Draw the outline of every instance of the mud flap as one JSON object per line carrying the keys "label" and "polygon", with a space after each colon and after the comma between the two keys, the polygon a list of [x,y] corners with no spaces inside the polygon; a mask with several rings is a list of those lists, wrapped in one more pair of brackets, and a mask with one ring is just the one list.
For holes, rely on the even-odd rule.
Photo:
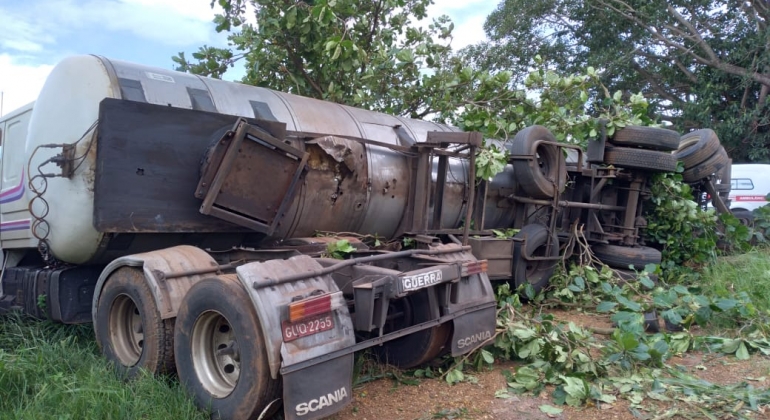
{"label": "mud flap", "polygon": [[487,344],[494,336],[496,321],[496,310],[494,306],[486,308],[462,315],[453,320],[452,352],[452,356],[458,356],[469,352],[477,348],[483,344]]}
{"label": "mud flap", "polygon": [[325,417],[337,412],[352,402],[352,382],[354,359],[354,354],[349,354],[283,375],[284,416],[287,420],[300,419],[317,419]]}

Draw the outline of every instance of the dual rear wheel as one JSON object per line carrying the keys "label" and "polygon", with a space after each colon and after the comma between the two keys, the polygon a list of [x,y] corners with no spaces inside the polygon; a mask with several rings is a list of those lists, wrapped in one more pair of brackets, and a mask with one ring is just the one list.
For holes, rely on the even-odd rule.
{"label": "dual rear wheel", "polygon": [[201,408],[211,411],[215,418],[241,419],[255,418],[263,412],[270,415],[281,406],[275,401],[280,398],[281,382],[271,377],[261,327],[248,295],[234,275],[225,275],[201,281],[194,285],[187,294],[175,318],[162,319],[143,274],[139,268],[121,267],[112,274],[100,294],[95,325],[97,342],[106,358],[111,361],[120,375],[129,378],[136,377],[143,370],[153,374],[168,374],[177,372],[180,380]]}
{"label": "dual rear wheel", "polygon": [[[103,352],[120,373],[130,378],[138,375],[142,369],[157,374],[177,372],[180,381],[202,409],[211,411],[214,418],[247,419],[274,414],[281,405],[281,380],[271,376],[262,328],[250,298],[235,275],[224,275],[199,281],[187,293],[175,318],[162,320],[142,271],[136,268],[124,267],[115,271],[105,285],[99,298],[96,322],[97,340]],[[433,359],[445,349],[451,330],[451,324],[447,323],[387,342],[375,350],[382,360],[400,367],[413,367]],[[428,291],[422,291],[393,302],[389,311],[389,332],[430,320]]]}

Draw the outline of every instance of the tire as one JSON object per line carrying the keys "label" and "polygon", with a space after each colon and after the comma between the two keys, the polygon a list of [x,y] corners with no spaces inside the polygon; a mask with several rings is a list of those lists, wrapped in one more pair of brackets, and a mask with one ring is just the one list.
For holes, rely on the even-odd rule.
{"label": "tire", "polygon": [[153,296],[141,270],[133,267],[121,267],[112,273],[107,280],[101,292],[97,306],[96,323],[96,341],[107,360],[113,363],[119,374],[128,378],[136,377],[142,369],[154,374],[174,373],[175,368],[173,346],[174,319],[162,319],[158,310]]}
{"label": "tire", "polygon": [[235,275],[224,275],[216,278],[204,279],[193,286],[184,298],[177,315],[174,345],[179,380],[193,397],[197,406],[212,412],[212,418],[235,419],[252,419],[260,415],[262,410],[269,406],[268,417],[279,408],[280,404],[271,404],[275,399],[280,398],[281,381],[271,377],[261,325],[248,295]]}
{"label": "tire", "polygon": [[513,274],[514,286],[517,290],[522,285],[530,284],[537,293],[546,287],[556,268],[556,261],[530,261],[525,258],[536,256],[542,257],[547,255],[547,250],[546,245],[550,235],[551,245],[550,256],[555,257],[559,256],[559,242],[556,233],[550,234],[545,226],[538,224],[528,224],[521,229],[514,237],[524,240],[521,250],[521,258],[514,258],[514,267]]}
{"label": "tire", "polygon": [[[452,324],[447,322],[441,325],[404,336],[400,338],[386,342],[381,346],[374,347],[374,353],[380,361],[400,368],[409,368],[417,366],[432,360],[440,354],[447,346]],[[402,313],[401,317],[393,320],[391,325],[386,325],[385,329],[386,333],[421,323],[432,319],[427,290],[423,290],[397,300],[393,300],[387,314]]]}
{"label": "tire", "polygon": [[609,266],[609,267],[628,270],[632,265],[635,270],[643,270],[647,264],[660,264],[662,256],[659,250],[649,247],[632,247],[602,244],[595,244],[591,247],[595,256],[601,261]]}
{"label": "tire", "polygon": [[676,159],[683,162],[685,170],[692,168],[703,162],[719,150],[720,144],[719,140],[715,132],[710,129],[702,129],[682,135],[678,150],[674,155]]}
{"label": "tire", "polygon": [[644,313],[644,327],[646,332],[651,333],[656,333],[660,332],[660,325],[658,316],[656,311],[657,310],[653,309],[649,312]]}
{"label": "tire", "polygon": [[695,182],[707,177],[721,170],[728,164],[730,160],[724,148],[720,146],[717,152],[703,162],[689,169],[686,169],[682,174],[683,181],[688,182]]}
{"label": "tire", "polygon": [[676,171],[677,163],[676,158],[672,155],[665,152],[622,147],[608,147],[605,149],[604,162],[617,167],[641,170],[653,172],[672,172]]}
{"label": "tire", "polygon": [[560,153],[559,148],[553,145],[543,144],[536,146],[534,142],[541,140],[556,142],[555,136],[545,127],[536,125],[524,129],[517,133],[512,142],[510,153],[515,156],[535,156],[535,159],[513,159],[514,173],[523,190],[532,198],[541,199],[552,198],[564,189],[567,175],[565,157]]}
{"label": "tire", "polygon": [[744,226],[751,227],[754,225],[754,221],[755,217],[752,211],[747,210],[743,209],[738,209],[736,210],[732,210],[731,212]]}
{"label": "tire", "polygon": [[680,141],[680,134],[674,131],[662,128],[638,126],[629,126],[617,131],[609,141],[613,144],[624,147],[639,147],[652,150],[667,151],[673,151],[678,149]]}

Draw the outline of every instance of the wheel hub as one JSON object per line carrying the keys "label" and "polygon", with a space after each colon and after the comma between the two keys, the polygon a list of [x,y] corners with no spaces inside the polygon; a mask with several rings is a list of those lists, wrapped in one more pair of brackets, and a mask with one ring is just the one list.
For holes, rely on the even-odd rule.
{"label": "wheel hub", "polygon": [[140,311],[132,298],[125,294],[121,294],[114,301],[111,307],[109,315],[110,333],[110,339],[116,355],[123,366],[133,366],[137,364],[141,356],[143,348],[144,342],[143,326]]}
{"label": "wheel hub", "polygon": [[209,393],[218,398],[224,398],[232,392],[238,381],[240,374],[240,350],[233,330],[230,324],[224,316],[218,312],[213,310],[205,312],[199,316],[193,327],[191,340],[192,346],[192,358],[195,372],[200,382]]}

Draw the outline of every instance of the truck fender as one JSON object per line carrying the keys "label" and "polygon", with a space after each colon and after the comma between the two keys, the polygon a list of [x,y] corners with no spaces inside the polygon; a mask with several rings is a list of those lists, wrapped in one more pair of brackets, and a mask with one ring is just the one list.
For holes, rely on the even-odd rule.
{"label": "truck fender", "polygon": [[[272,378],[277,379],[282,363],[285,367],[354,345],[355,339],[352,321],[345,300],[333,279],[328,275],[313,277],[288,283],[267,285],[282,277],[322,269],[321,265],[310,256],[300,255],[284,260],[272,260],[241,265],[236,270],[239,279],[248,293],[258,315],[262,328]],[[332,315],[334,322],[334,329],[283,343],[282,322],[286,317],[286,305],[299,298],[304,298],[319,291],[332,294]]]}
{"label": "truck fender", "polygon": [[[200,280],[213,275],[219,265],[209,254],[197,247],[183,245],[150,252],[130,255],[118,258],[107,265],[99,276],[94,292],[92,303],[92,317],[95,331],[98,302],[105,283],[113,272],[119,268],[125,266],[142,268],[146,282],[149,286],[162,319],[175,318],[183,298],[191,287]],[[175,277],[168,279],[164,277],[163,273],[170,273],[206,269],[212,269],[211,273]]]}

